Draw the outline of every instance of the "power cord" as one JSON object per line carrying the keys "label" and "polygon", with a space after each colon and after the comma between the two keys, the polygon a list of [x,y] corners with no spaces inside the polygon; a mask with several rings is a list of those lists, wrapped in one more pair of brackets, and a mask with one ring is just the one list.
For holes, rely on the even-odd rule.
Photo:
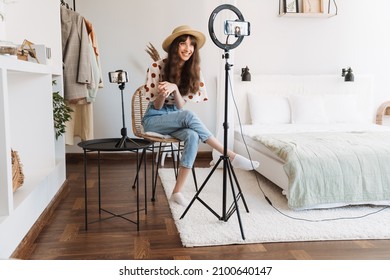
{"label": "power cord", "polygon": [[329,219],[310,219],[294,217],[283,212],[273,205],[271,200],[267,196],[264,191],[261,185],[259,178],[260,174],[254,168],[250,152],[243,133],[242,124],[237,104],[234,95],[234,91],[232,86],[230,74],[228,72],[229,84],[232,98],[235,108],[237,114],[237,118],[239,123],[240,135],[244,144],[247,154],[252,166],[253,171],[255,175],[257,183],[259,189],[262,193],[265,199],[269,204],[272,208],[280,214],[288,218],[295,220],[310,222],[324,222],[340,220],[349,220],[360,219],[372,215],[376,214],[390,208],[390,206],[385,206],[377,210],[363,215],[351,217],[327,218]]}

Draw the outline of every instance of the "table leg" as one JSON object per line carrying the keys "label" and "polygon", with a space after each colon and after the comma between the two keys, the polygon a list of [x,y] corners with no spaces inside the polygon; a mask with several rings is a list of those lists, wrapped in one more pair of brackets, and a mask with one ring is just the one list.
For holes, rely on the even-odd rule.
{"label": "table leg", "polygon": [[[137,168],[137,175],[136,173],[137,183],[136,189],[137,209],[136,213],[137,217],[137,231],[139,231],[139,173]],[[139,151],[137,148],[136,152],[137,162],[137,166],[138,166],[140,162],[139,161]]]}
{"label": "table leg", "polygon": [[88,228],[88,209],[87,188],[87,154],[85,148],[84,150],[84,190],[85,202],[84,200],[85,206],[85,229],[87,232]]}
{"label": "table leg", "polygon": [[147,179],[146,162],[146,149],[144,148],[142,152],[143,152],[144,169],[144,200],[145,210],[145,214],[147,214]]}
{"label": "table leg", "polygon": [[[137,162],[137,173],[140,171],[143,158],[144,154],[145,153],[142,153],[141,158],[139,164]],[[132,187],[133,188],[135,188],[137,177],[135,177]]]}
{"label": "table leg", "polygon": [[101,203],[101,176],[100,155],[100,151],[98,151],[98,199],[99,211],[99,215],[101,215],[101,208],[102,210]]}
{"label": "table leg", "polygon": [[154,167],[153,162],[154,164],[154,158],[152,164],[153,181],[154,179],[152,187],[153,191],[152,196],[152,201],[155,201],[155,197],[157,184],[158,172],[160,164],[161,158],[160,154],[161,156],[162,143],[160,142],[157,155],[156,171],[154,171]]}

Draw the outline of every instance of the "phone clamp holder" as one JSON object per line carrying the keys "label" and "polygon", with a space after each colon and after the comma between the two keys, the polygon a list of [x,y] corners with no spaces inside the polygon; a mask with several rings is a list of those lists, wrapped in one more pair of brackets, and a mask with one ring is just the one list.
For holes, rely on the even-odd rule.
{"label": "phone clamp holder", "polygon": [[122,116],[122,123],[123,125],[121,129],[121,139],[116,143],[115,147],[117,148],[121,148],[126,147],[126,143],[128,140],[137,145],[139,144],[134,141],[128,137],[127,133],[127,129],[125,124],[124,103],[123,92],[125,88],[125,83],[129,82],[128,81],[128,76],[126,71],[120,70],[118,70],[114,72],[109,72],[109,79],[110,83],[117,83],[119,88],[121,92],[121,96]]}

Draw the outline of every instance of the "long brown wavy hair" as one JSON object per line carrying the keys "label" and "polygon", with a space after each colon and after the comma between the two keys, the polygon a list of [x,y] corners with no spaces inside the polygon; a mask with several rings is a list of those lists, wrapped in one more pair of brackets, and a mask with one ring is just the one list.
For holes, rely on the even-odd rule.
{"label": "long brown wavy hair", "polygon": [[[174,83],[177,85],[182,96],[184,96],[190,93],[195,93],[199,90],[200,82],[200,57],[198,49],[197,44],[196,38],[194,36],[185,34],[178,37],[172,42],[169,48],[168,55],[166,61],[165,60],[164,75],[165,79],[169,82]],[[189,36],[191,43],[194,47],[194,51],[190,58],[186,61],[180,70],[180,64],[181,60],[178,54],[178,48],[180,43],[186,41]]]}

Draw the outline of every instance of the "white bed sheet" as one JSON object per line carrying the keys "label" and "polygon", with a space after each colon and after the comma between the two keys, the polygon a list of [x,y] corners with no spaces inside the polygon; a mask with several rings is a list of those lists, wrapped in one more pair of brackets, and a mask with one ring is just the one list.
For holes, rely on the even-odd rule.
{"label": "white bed sheet", "polygon": [[[390,127],[386,126],[378,125],[371,123],[335,123],[331,124],[328,123],[324,124],[274,124],[252,125],[247,124],[242,126],[242,131],[244,135],[251,137],[261,134],[291,133],[308,132],[344,132],[367,131],[390,131]],[[235,131],[240,132],[239,126]]]}
{"label": "white bed sheet", "polygon": [[338,123],[334,124],[274,124],[252,125],[243,125],[241,130],[239,126],[235,130],[235,140],[242,142],[242,134],[247,145],[260,152],[283,163],[283,161],[274,154],[266,147],[254,139],[257,136],[267,134],[289,133],[312,132],[350,132],[373,131],[390,131],[390,127],[367,123]]}
{"label": "white bed sheet", "polygon": [[[351,132],[374,131],[390,131],[390,127],[378,125],[370,123],[336,123],[334,124],[280,124],[264,125],[245,125],[235,128],[234,138],[235,140],[234,149],[239,153],[246,155],[247,151],[245,144],[248,146],[249,152],[252,159],[260,161],[260,165],[257,171],[283,189],[285,195],[288,188],[288,179],[283,167],[284,161],[278,157],[262,144],[255,140],[255,137],[259,135],[285,133],[314,132]],[[345,206],[345,204],[334,204],[330,205],[320,205],[314,208],[324,208]],[[380,205],[389,204],[389,202],[378,201],[373,203]],[[245,141],[244,144],[243,137]]]}

